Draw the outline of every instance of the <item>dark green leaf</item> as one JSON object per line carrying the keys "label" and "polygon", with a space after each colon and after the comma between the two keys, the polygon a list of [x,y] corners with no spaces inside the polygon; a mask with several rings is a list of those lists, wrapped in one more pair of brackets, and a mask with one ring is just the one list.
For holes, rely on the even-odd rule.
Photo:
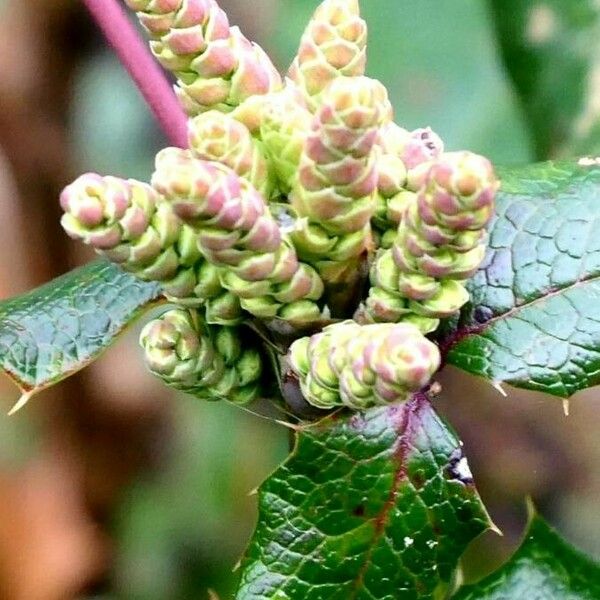
{"label": "dark green leaf", "polygon": [[436,414],[424,395],[418,395],[404,405],[372,410],[348,416],[333,416],[315,425],[303,427],[298,434],[296,446],[290,457],[266,482],[259,491],[259,522],[245,559],[238,600],[264,599],[291,600],[415,599],[428,598],[443,591],[452,578],[457,562],[468,542],[492,525],[475,488],[459,441]]}
{"label": "dark green leaf", "polygon": [[497,215],[491,226],[488,253],[482,268],[469,283],[472,304],[464,313],[458,328],[443,344],[448,362],[470,372],[498,382],[507,382],[518,387],[543,391],[566,399],[577,391],[600,383],[600,169],[597,165],[585,166],[574,163],[544,163],[527,167],[500,170],[503,186],[497,202]]}
{"label": "dark green leaf", "polygon": [[502,53],[508,70],[514,82],[530,125],[539,159],[600,151],[600,108],[597,103],[600,92],[600,63],[598,59],[600,48],[600,5],[594,0],[490,0]]}
{"label": "dark green leaf", "polygon": [[65,378],[84,367],[112,343],[121,331],[154,302],[159,299],[160,291],[158,285],[145,283],[104,261],[97,261],[62,276],[47,284],[24,295],[0,302],[0,363],[2,368],[18,385],[27,397]]}
{"label": "dark green leaf", "polygon": [[453,600],[597,600],[600,596],[600,567],[567,543],[538,516],[533,516],[521,546],[508,562],[499,570],[475,585],[466,586],[459,591]]}

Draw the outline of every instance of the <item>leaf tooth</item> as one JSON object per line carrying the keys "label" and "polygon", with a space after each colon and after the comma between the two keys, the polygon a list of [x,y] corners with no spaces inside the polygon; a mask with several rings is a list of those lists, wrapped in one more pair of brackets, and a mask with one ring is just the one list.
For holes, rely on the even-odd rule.
{"label": "leaf tooth", "polygon": [[492,381],[491,384],[504,398],[508,397],[508,395],[504,388],[503,389],[502,384],[503,382],[499,381]]}
{"label": "leaf tooth", "polygon": [[24,392],[19,399],[11,409],[8,413],[8,416],[13,416],[25,406],[34,394],[34,390],[29,390],[31,391]]}

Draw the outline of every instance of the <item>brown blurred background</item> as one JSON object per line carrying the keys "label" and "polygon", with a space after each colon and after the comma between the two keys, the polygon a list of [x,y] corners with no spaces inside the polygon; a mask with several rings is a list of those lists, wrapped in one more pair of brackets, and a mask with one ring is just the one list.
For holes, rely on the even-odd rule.
{"label": "brown blurred background", "polygon": [[[210,587],[227,599],[235,583],[233,570],[255,523],[255,499],[249,494],[287,454],[287,432],[275,424],[224,405],[210,405],[170,393],[143,370],[136,344],[137,330],[130,333],[88,370],[35,398],[25,410],[10,418],[0,416],[0,598],[8,600],[118,599],[171,600],[206,598]],[[0,0],[0,257],[0,297],[8,297],[30,289],[92,258],[80,246],[69,242],[59,227],[58,195],[62,187],[84,170],[138,178],[149,177],[154,153],[165,144],[137,92],[96,31],[78,0]],[[480,491],[505,537],[485,536],[466,560],[466,576],[476,576],[504,557],[517,542],[525,520],[523,497],[532,494],[543,512],[569,539],[593,554],[600,555],[600,448],[594,428],[600,414],[599,392],[592,390],[573,399],[568,419],[556,399],[509,389],[507,399],[487,384],[451,370],[443,376],[444,393],[438,405],[463,438]],[[532,160],[531,145],[517,102],[502,68],[485,1],[455,0],[445,9],[438,0],[362,0],[371,29],[370,73],[389,85],[399,122],[409,128],[431,124],[453,148],[467,148],[487,154],[499,164]],[[288,63],[316,0],[222,0],[222,5],[249,36],[263,44],[282,68]],[[7,380],[0,384],[0,407],[8,410],[18,394]]]}

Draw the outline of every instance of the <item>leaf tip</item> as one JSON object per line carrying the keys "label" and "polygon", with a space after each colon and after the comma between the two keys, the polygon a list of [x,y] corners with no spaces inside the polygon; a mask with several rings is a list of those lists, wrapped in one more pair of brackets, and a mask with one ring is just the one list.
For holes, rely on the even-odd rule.
{"label": "leaf tip", "polygon": [[490,531],[491,531],[501,537],[504,537],[504,534],[500,528],[492,521],[490,521],[490,528],[489,526]]}
{"label": "leaf tip", "polygon": [[292,431],[297,432],[301,430],[301,428],[291,423],[287,422],[283,420],[276,419],[275,422],[276,423],[285,427],[292,430]]}
{"label": "leaf tip", "polygon": [[499,381],[492,381],[491,383],[492,387],[498,391],[503,397],[507,398],[508,396],[507,392],[506,392],[502,386],[503,382]]}
{"label": "leaf tip", "polygon": [[526,504],[527,520],[530,524],[537,515],[537,510],[535,506],[535,504],[532,497],[531,496],[527,496],[526,500]]}
{"label": "leaf tip", "polygon": [[8,413],[9,417],[14,415],[22,409],[26,405],[33,395],[33,391],[29,391],[22,394],[20,398],[10,410]]}

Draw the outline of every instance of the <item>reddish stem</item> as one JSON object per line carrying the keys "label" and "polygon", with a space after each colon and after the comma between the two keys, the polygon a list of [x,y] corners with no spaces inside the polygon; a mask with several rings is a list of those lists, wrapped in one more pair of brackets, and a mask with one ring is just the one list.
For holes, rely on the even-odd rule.
{"label": "reddish stem", "polygon": [[151,55],[145,42],[138,34],[118,0],[82,0],[142,94],[172,145],[183,148],[187,147],[187,118],[162,70]]}

